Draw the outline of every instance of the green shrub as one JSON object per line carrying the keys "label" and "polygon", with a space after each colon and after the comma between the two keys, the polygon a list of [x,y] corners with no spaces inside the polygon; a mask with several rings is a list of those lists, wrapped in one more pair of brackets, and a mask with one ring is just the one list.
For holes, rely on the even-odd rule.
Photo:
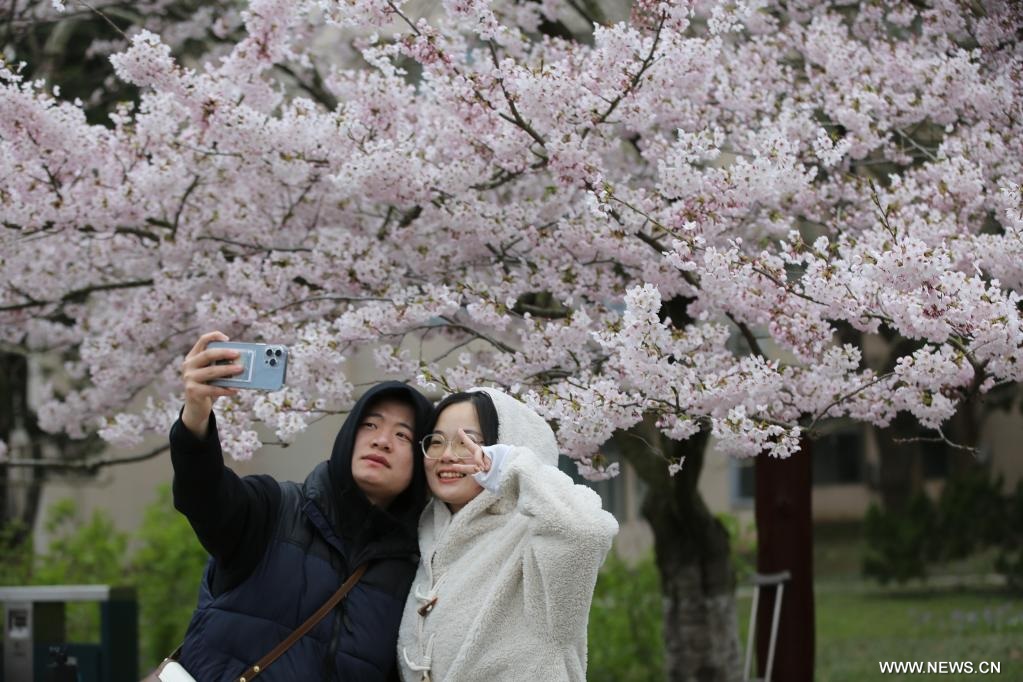
{"label": "green shrub", "polygon": [[612,550],[599,575],[589,619],[588,670],[587,679],[597,682],[647,682],[664,678],[664,652],[662,634],[662,602],[658,572],[652,556],[648,556],[633,565],[626,563]]}
{"label": "green shrub", "polygon": [[1005,500],[1004,511],[1004,533],[1000,543],[999,555],[996,559],[995,567],[998,572],[1006,576],[1009,586],[1016,591],[1023,591],[1023,481],[1019,481],[1013,494]]}
{"label": "green shrub", "polygon": [[[48,511],[44,525],[50,539],[46,553],[36,557],[30,583],[38,585],[73,584],[124,584],[123,568],[129,535],[116,529],[111,518],[105,511],[96,510],[87,521],[82,522],[77,504],[71,498],[57,501]],[[69,641],[100,641],[99,609],[94,602],[70,602],[66,608],[66,633]]]}
{"label": "green shrub", "polygon": [[108,514],[102,510],[96,510],[88,521],[84,523],[80,520],[77,504],[71,499],[57,501],[48,511],[45,528],[51,540],[45,554],[37,558],[33,579],[34,584],[116,583],[123,580],[123,567],[129,535],[117,530]]}
{"label": "green shrub", "polygon": [[29,583],[32,573],[32,566],[34,554],[34,546],[31,534],[27,532],[24,524],[19,521],[14,521],[0,527],[0,553],[3,557],[0,567],[0,585],[24,585]]}
{"label": "green shrub", "polygon": [[964,558],[984,548],[999,544],[1004,533],[1004,502],[1002,495],[1003,479],[999,477],[993,478],[985,470],[974,470],[947,481],[935,507],[934,531],[941,542],[936,543],[932,555],[939,561]]}
{"label": "green shrub", "polygon": [[138,535],[140,544],[131,561],[131,574],[137,587],[139,603],[140,639],[139,647],[140,661],[144,670],[150,669],[180,644],[195,606],[199,582],[207,556],[186,519],[173,509],[169,484],[159,488],[157,500],[146,509]]}
{"label": "green shrub", "polygon": [[935,516],[934,506],[926,495],[919,493],[912,497],[906,509],[902,513],[888,512],[872,504],[866,516],[864,529],[867,545],[863,566],[864,574],[877,579],[883,584],[893,581],[900,583],[916,578],[925,578],[927,573],[926,565],[933,555]]}
{"label": "green shrub", "polygon": [[[51,539],[47,551],[34,557],[32,541],[14,523],[0,530],[0,546],[8,550],[0,567],[0,584],[20,585],[75,584],[101,584],[134,585],[137,591],[139,608],[139,655],[142,672],[150,670],[180,643],[195,605],[198,585],[207,556],[186,520],[173,509],[169,484],[159,488],[157,499],[145,511],[143,521],[132,543],[129,535],[116,529],[108,514],[98,510],[86,521],[82,520],[79,508],[72,499],[59,500],[47,511],[44,524]],[[99,610],[94,603],[68,603],[66,611],[67,641],[84,642],[99,640]],[[129,544],[138,546],[132,554],[128,552]],[[21,543],[13,542],[18,537],[25,537]]]}
{"label": "green shrub", "polygon": [[921,493],[914,496],[903,512],[887,512],[873,505],[868,512],[865,525],[867,551],[864,561],[864,574],[878,579],[883,585],[892,580],[902,583],[914,578],[926,579],[928,564],[962,559],[991,548],[998,550],[993,569],[1006,576],[1010,587],[1023,591],[1023,490],[1022,481],[1011,496],[1002,495],[1002,478],[990,476],[986,471],[979,470],[966,473],[948,481],[935,504]]}

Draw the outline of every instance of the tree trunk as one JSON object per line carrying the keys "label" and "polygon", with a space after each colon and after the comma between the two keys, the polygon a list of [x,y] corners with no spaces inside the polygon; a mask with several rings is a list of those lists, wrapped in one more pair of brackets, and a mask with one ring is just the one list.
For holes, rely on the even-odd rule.
{"label": "tree trunk", "polygon": [[[641,510],[654,532],[656,561],[662,585],[666,676],[670,682],[736,682],[741,679],[741,672],[735,598],[735,573],[731,560],[728,532],[709,510],[696,490],[708,436],[702,433],[681,444],[662,437],[650,419],[626,433],[617,435],[615,440],[626,458],[649,487]],[[668,475],[666,461],[686,457],[681,471],[673,478]]]}
{"label": "tree trunk", "polygon": [[[28,358],[21,354],[0,351],[0,437],[9,447],[8,457],[12,459],[81,462],[98,453],[106,446],[95,432],[79,439],[72,439],[65,433],[48,434],[40,428],[36,414],[32,410],[28,400],[30,375]],[[0,460],[0,526],[14,524],[14,532],[8,536],[8,544],[18,544],[31,533],[38,515],[43,485],[48,474],[44,468],[6,465]],[[18,433],[22,441],[17,452],[11,449],[13,433]]]}
{"label": "tree trunk", "polygon": [[[757,529],[757,571],[761,574],[772,574],[787,571],[792,575],[784,586],[771,680],[787,682],[809,682],[813,680],[815,652],[815,620],[813,586],[812,491],[812,443],[804,438],[800,452],[786,459],[758,456],[755,465],[755,510]],[[756,644],[758,669],[762,678],[766,670],[768,649],[776,592],[775,588],[761,588],[756,627]]]}
{"label": "tree trunk", "polygon": [[[12,433],[19,429],[23,429],[30,439],[30,456],[37,459],[40,455],[40,442],[35,436],[38,432],[34,416],[28,407],[28,362],[25,356],[13,353],[0,352],[0,437],[9,447],[8,457],[14,458],[26,454],[10,451]],[[42,474],[32,468],[19,470],[0,463],[0,527],[14,523],[13,532],[7,539],[13,545],[19,544],[31,533],[38,510],[43,479]]]}

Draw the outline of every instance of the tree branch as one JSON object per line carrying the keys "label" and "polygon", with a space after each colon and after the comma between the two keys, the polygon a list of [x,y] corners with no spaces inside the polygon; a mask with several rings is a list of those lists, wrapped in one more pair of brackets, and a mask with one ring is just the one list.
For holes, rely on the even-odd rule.
{"label": "tree branch", "polygon": [[327,110],[332,112],[336,110],[339,103],[336,97],[328,91],[319,72],[316,68],[312,68],[312,83],[306,81],[289,66],[285,64],[277,63],[275,67],[292,78],[293,78],[300,88],[308,94],[317,102],[324,106]]}
{"label": "tree branch", "polygon": [[893,442],[900,444],[917,443],[943,443],[951,448],[967,452],[975,457],[979,457],[979,451],[976,447],[968,446],[953,442],[946,436],[940,428],[937,428],[938,437],[921,437],[899,438],[893,439]]}
{"label": "tree branch", "polygon": [[[513,117],[509,117],[505,114],[499,112],[499,116],[519,127],[532,137],[541,147],[547,147],[544,138],[537,133],[528,122],[524,120],[518,111],[513,99],[507,90],[504,84],[503,78],[498,77],[497,81],[500,87]],[[499,70],[500,66],[495,46],[492,41],[488,41],[488,45],[494,66]]]}
{"label": "tree branch", "polygon": [[90,460],[80,461],[34,460],[12,459],[0,462],[0,466],[42,469],[75,471],[92,474],[104,467],[143,461],[153,458],[169,450],[169,443],[155,448],[147,452],[123,457],[102,457]]}
{"label": "tree branch", "polygon": [[[268,317],[282,310],[302,305],[307,303],[323,301],[336,302],[389,302],[393,304],[393,300],[383,297],[357,296],[325,295],[305,298],[275,308],[266,312],[262,317]],[[311,286],[307,283],[306,286]]]}
{"label": "tree branch", "polygon": [[0,306],[0,312],[6,312],[41,306],[70,302],[80,302],[93,293],[97,292],[151,286],[155,281],[151,279],[127,282],[123,282],[90,286],[68,292],[57,301],[34,301],[18,304]]}
{"label": "tree branch", "polygon": [[521,315],[528,312],[531,316],[547,319],[563,319],[571,316],[572,310],[565,308],[542,307],[525,303],[519,303],[517,302],[512,310]]}
{"label": "tree branch", "polygon": [[174,219],[171,225],[172,236],[176,235],[182,213],[187,200],[191,194],[199,184],[199,176],[195,175],[192,181],[182,197],[177,210],[175,214]]}
{"label": "tree branch", "polygon": [[882,224],[885,229],[891,236],[893,240],[897,240],[897,229],[892,226],[889,221],[889,209],[882,206],[879,195],[872,179],[868,178],[868,183],[872,201],[877,208],[880,214]]}
{"label": "tree branch", "polygon": [[830,409],[844,402],[855,395],[878,383],[891,377],[895,373],[889,372],[875,378],[875,379],[844,394],[835,399],[816,414],[806,429],[811,432],[819,420],[825,416]]}
{"label": "tree branch", "polygon": [[893,131],[899,135],[903,139],[911,144],[915,148],[924,154],[930,161],[936,161],[937,159],[934,153],[921,145],[907,133],[896,127],[893,127]]}
{"label": "tree branch", "polygon": [[418,37],[422,34],[417,27],[401,10],[395,3],[390,0],[386,0],[388,5],[411,29]]}
{"label": "tree branch", "polygon": [[514,353],[515,349],[508,345],[466,325],[446,316],[439,318],[444,321],[445,325],[453,329],[459,329],[491,344],[498,349],[508,353]]}
{"label": "tree branch", "polygon": [[197,241],[210,241],[228,244],[257,251],[263,251],[268,252],[272,251],[285,252],[312,252],[312,248],[302,247],[279,247],[267,246],[242,242],[225,238],[209,236],[199,236],[194,239]]}
{"label": "tree branch", "polygon": [[[655,250],[658,254],[662,255],[669,250],[665,247],[655,238],[642,232],[636,232],[636,237]],[[682,270],[681,275],[686,282],[695,288],[699,289],[700,285],[699,281],[693,273],[688,271]],[[625,204],[628,208],[633,208],[627,204]],[[656,221],[652,221],[656,225]]]}
{"label": "tree branch", "polygon": [[607,110],[594,121],[593,125],[583,131],[581,136],[584,140],[587,135],[599,125],[605,122],[621,102],[637,88],[642,77],[653,63],[655,54],[660,40],[662,30],[667,16],[662,12],[656,28],[652,44],[649,53],[643,60],[639,70],[632,78],[628,85],[610,104]]}
{"label": "tree branch", "polygon": [[598,17],[588,11],[582,5],[578,0],[568,0],[568,5],[585,20],[594,28],[603,22],[598,19]]}
{"label": "tree branch", "polygon": [[159,243],[160,239],[158,236],[153,233],[143,229],[124,226],[125,227],[119,227],[115,229],[115,234],[119,234],[132,235],[144,240],[150,240]]}
{"label": "tree branch", "polygon": [[754,355],[766,360],[766,356],[762,350],[757,339],[746,324],[737,320],[731,312],[726,312],[726,316],[740,331]]}

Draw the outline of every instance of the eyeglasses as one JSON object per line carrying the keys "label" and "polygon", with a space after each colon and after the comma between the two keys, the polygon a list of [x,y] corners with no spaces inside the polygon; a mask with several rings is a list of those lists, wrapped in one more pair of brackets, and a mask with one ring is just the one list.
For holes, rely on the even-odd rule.
{"label": "eyeglasses", "polygon": [[[458,459],[468,459],[472,457],[472,453],[465,445],[460,438],[449,439],[440,434],[430,434],[422,439],[420,443],[422,451],[428,459],[441,459],[450,445],[452,456]],[[475,438],[469,435],[469,439],[477,445],[483,445]]]}

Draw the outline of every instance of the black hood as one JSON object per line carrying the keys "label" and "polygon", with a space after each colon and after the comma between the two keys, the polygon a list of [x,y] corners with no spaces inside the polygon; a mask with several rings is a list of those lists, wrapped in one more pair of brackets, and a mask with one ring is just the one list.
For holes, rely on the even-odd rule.
{"label": "black hood", "polygon": [[[367,391],[355,404],[337,435],[328,464],[332,498],[324,507],[332,508],[332,521],[343,538],[358,545],[371,538],[379,539],[395,532],[402,536],[416,536],[419,516],[426,502],[427,492],[423,459],[418,452],[418,443],[425,433],[433,406],[418,390],[397,381],[388,381],[377,385]],[[412,480],[408,488],[391,502],[386,510],[372,505],[354,480],[351,473],[353,447],[358,427],[368,406],[383,399],[395,399],[411,405],[415,413],[415,425]]]}

